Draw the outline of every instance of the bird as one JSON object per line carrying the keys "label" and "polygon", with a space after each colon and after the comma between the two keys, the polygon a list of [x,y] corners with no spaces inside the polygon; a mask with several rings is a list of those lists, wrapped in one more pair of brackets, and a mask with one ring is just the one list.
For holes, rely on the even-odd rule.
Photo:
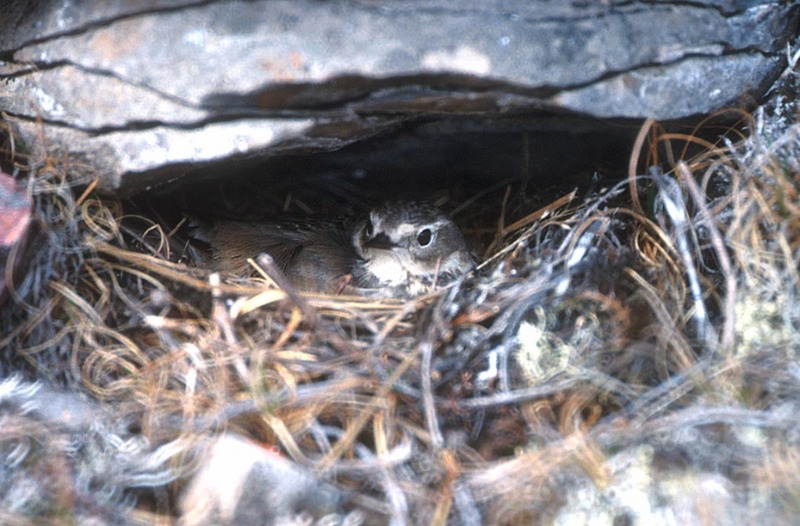
{"label": "bird", "polygon": [[460,229],[450,217],[433,205],[414,201],[393,201],[378,205],[361,217],[308,218],[297,220],[279,220],[268,222],[247,222],[228,220],[201,221],[194,218],[190,219],[191,237],[209,245],[211,250],[211,266],[216,270],[237,274],[250,273],[247,259],[268,253],[293,287],[300,291],[333,294],[345,293],[373,297],[411,298],[450,282],[475,268],[475,260],[467,245]]}

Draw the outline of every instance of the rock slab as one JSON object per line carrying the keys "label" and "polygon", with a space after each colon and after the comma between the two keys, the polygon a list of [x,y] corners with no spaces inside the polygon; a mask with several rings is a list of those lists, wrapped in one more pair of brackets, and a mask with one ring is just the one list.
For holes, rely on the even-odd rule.
{"label": "rock slab", "polygon": [[329,151],[394,130],[405,123],[467,116],[491,119],[556,111],[605,118],[673,120],[743,106],[759,98],[786,66],[786,46],[797,36],[800,5],[780,0],[716,0],[703,3],[662,1],[550,2],[455,0],[318,2],[313,0],[209,1],[131,0],[48,1],[13,1],[0,14],[0,106],[27,147],[67,151],[89,160],[104,186],[132,193],[181,174],[198,163],[283,154]]}

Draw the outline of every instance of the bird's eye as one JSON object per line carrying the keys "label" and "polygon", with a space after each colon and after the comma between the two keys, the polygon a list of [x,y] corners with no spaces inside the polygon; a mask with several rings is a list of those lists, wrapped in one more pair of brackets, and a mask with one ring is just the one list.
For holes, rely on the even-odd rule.
{"label": "bird's eye", "polygon": [[429,228],[425,228],[418,233],[417,240],[420,246],[423,247],[429,245],[432,239],[432,233]]}
{"label": "bird's eye", "polygon": [[374,230],[373,225],[371,219],[368,219],[367,222],[365,229],[365,234],[368,239],[369,239],[373,238],[374,234]]}

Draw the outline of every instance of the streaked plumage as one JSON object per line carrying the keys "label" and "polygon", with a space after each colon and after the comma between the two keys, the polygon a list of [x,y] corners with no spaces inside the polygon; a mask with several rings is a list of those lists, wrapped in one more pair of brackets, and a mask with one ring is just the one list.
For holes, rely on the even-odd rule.
{"label": "streaked plumage", "polygon": [[472,269],[475,263],[456,224],[438,209],[429,205],[411,202],[386,203],[374,209],[364,218],[315,219],[261,223],[219,221],[205,225],[195,222],[192,236],[211,245],[212,265],[218,270],[235,273],[248,273],[247,258],[254,258],[264,252],[269,253],[294,286],[303,291],[333,293],[343,292],[373,296],[402,297],[414,296],[429,290],[434,283],[442,285]]}

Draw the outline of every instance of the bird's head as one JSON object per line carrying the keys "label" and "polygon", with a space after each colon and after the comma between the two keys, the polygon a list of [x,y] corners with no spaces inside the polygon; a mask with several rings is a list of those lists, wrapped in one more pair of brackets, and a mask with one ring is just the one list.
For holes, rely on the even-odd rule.
{"label": "bird's head", "polygon": [[457,225],[445,214],[433,206],[411,202],[393,202],[374,208],[354,233],[354,246],[366,263],[367,270],[383,283],[402,286],[404,282],[413,281],[430,284],[435,280],[444,283],[473,269],[474,261],[467,247],[462,234]]}

